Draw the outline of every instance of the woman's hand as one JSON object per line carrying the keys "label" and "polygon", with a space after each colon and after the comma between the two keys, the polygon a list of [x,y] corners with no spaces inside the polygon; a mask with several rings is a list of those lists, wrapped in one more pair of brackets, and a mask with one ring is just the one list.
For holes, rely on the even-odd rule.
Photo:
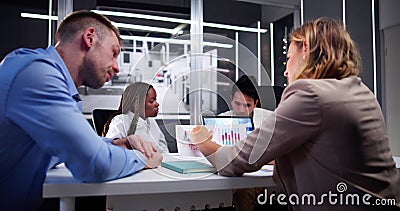
{"label": "woman's hand", "polygon": [[197,126],[191,130],[188,134],[189,134],[189,138],[192,143],[196,145],[199,145],[207,141],[211,141],[212,137],[212,132],[208,131],[207,127],[203,126]]}
{"label": "woman's hand", "polygon": [[116,146],[117,146],[127,149],[132,149],[132,148],[129,143],[128,140],[128,138],[126,137],[122,138],[119,138],[113,139],[111,143]]}
{"label": "woman's hand", "polygon": [[198,126],[194,128],[188,133],[189,135],[189,139],[192,143],[196,145],[203,155],[208,156],[216,152],[221,146],[218,144],[212,141],[212,132],[208,131],[207,127],[203,126]]}

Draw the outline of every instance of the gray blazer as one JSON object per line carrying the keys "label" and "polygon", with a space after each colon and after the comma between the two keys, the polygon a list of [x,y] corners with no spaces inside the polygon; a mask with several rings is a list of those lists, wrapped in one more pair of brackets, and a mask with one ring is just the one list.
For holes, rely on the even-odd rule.
{"label": "gray blazer", "polygon": [[[372,205],[374,199],[391,198],[396,200],[397,206],[392,206],[393,210],[400,207],[400,177],[390,150],[383,116],[379,105],[374,96],[358,77],[352,76],[340,80],[334,79],[303,79],[295,81],[284,91],[281,102],[273,114],[264,120],[260,128],[252,132],[246,139],[231,147],[223,147],[208,159],[219,169],[220,175],[233,176],[238,176],[244,173],[258,170],[265,164],[275,159],[275,168],[274,176],[285,191],[287,195],[286,199],[292,194],[302,195],[311,193],[316,195],[316,201],[323,204],[315,206],[291,206],[295,210],[382,210],[380,206],[352,206],[329,202],[327,198],[320,198],[325,194],[331,193],[338,194],[336,198],[354,193],[359,195],[359,204],[363,205],[362,196],[369,193],[373,198],[369,199]],[[351,204],[350,198],[347,203],[343,200],[343,204]]]}

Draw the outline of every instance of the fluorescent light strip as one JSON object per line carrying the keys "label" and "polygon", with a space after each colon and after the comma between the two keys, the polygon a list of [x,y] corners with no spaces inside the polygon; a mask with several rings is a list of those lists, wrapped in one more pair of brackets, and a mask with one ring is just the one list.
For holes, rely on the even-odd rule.
{"label": "fluorescent light strip", "polygon": [[[133,36],[121,35],[121,38],[125,40],[133,40],[151,42],[167,43],[174,44],[183,44],[190,45],[192,41],[188,40],[183,40],[175,39],[163,38],[151,37],[147,37]],[[204,45],[208,46],[224,48],[232,48],[233,46],[234,45],[228,44],[219,43],[209,42],[203,42]]]}
{"label": "fluorescent light strip", "polygon": [[[190,20],[174,18],[171,18],[159,16],[149,15],[131,13],[119,12],[109,11],[91,10],[94,12],[105,15],[123,17],[127,17],[143,19],[152,20],[163,21],[177,23],[191,24]],[[239,31],[254,32],[266,33],[267,31],[266,29],[262,29],[258,30],[257,28],[243,27],[224,24],[203,22],[203,26],[209,27],[216,28],[226,29]]]}
{"label": "fluorescent light strip", "polygon": [[346,0],[342,0],[342,16],[344,28],[346,28]]}
{"label": "fluorescent light strip", "polygon": [[270,65],[271,71],[271,75],[270,73],[271,81],[271,86],[273,86],[275,85],[275,81],[274,62],[274,39],[273,35],[274,31],[274,25],[271,21],[270,26],[270,57],[271,67]]}
{"label": "fluorescent light strip", "polygon": [[[238,31],[253,32],[258,32],[259,30],[255,28],[244,27],[228,25],[225,24],[211,23],[204,22],[203,25],[207,27],[217,28],[224,29],[234,30]],[[268,31],[265,29],[260,29],[260,33],[265,33]]]}
{"label": "fluorescent light strip", "polygon": [[191,23],[190,20],[189,20],[174,18],[165,17],[150,15],[139,14],[122,12],[106,11],[96,10],[92,10],[92,11],[103,15],[112,16],[125,17],[142,19],[153,20],[169,22],[178,23],[189,24]]}
{"label": "fluorescent light strip", "polygon": [[235,32],[235,80],[236,82],[239,78],[239,33],[237,32]]}
{"label": "fluorescent light strip", "polygon": [[300,21],[301,21],[300,25],[303,25],[304,21],[304,0],[301,0],[300,3],[300,14],[301,12],[300,17]]}
{"label": "fluorescent light strip", "polygon": [[[52,43],[52,20],[50,19],[48,19],[48,45],[49,47]],[[52,14],[52,0],[49,0],[49,5],[48,14],[49,18]]]}
{"label": "fluorescent light strip", "polygon": [[[179,29],[172,29],[157,27],[147,26],[141,25],[129,24],[113,22],[113,25],[120,28],[135,29],[135,30],[148,31],[159,32],[173,34],[171,35],[181,34],[184,32],[178,28]],[[50,20],[58,20],[58,17],[56,16],[52,16],[36,14],[26,13],[21,13],[21,17],[28,18],[40,19],[49,20],[49,18],[50,16]]]}
{"label": "fluorescent light strip", "polygon": [[377,82],[377,59],[376,50],[377,52],[376,45],[376,37],[375,18],[375,0],[372,0],[372,9],[371,13],[372,23],[372,44],[373,62],[373,80],[374,84],[373,85],[374,93],[375,97],[378,97]]}
{"label": "fluorescent light strip", "polygon": [[113,22],[112,21],[113,25],[114,25],[119,28],[123,28],[139,30],[144,31],[150,31],[166,33],[173,34],[177,34],[177,31],[173,29],[164,28],[158,27],[147,26],[141,25],[129,24]]}
{"label": "fluorescent light strip", "polygon": [[[211,23],[203,22],[203,26],[207,27],[225,29],[238,31],[267,33],[267,29],[261,29],[246,27],[227,25],[228,24]],[[180,32],[173,29],[171,29],[156,27],[138,25],[130,24],[126,24],[120,23],[122,28],[127,28],[146,31],[152,31],[168,33],[173,34],[177,34]],[[144,19],[172,22],[190,24],[190,20],[179,19],[175,18],[170,18],[158,16],[146,15],[142,15],[146,17],[141,17]],[[127,15],[123,16],[120,14],[121,12],[102,11],[96,10],[92,10],[95,12],[101,14],[105,12],[109,13],[111,15],[122,17],[126,17],[140,15],[135,18],[138,18],[142,16],[141,14],[122,13]],[[45,15],[26,13],[21,13],[21,17],[41,19],[49,20],[49,16]],[[51,20],[58,20],[58,16],[50,16]],[[126,27],[122,27],[123,24]],[[118,27],[120,26],[115,25]]]}
{"label": "fluorescent light strip", "polygon": [[[257,58],[258,66],[257,64],[258,68],[257,69],[258,73],[257,71],[258,79],[258,86],[261,86],[261,81],[262,83],[261,78],[262,80],[261,75],[261,35],[260,31],[258,31],[257,36]],[[261,29],[261,24],[259,20],[257,23],[258,27],[258,29]]]}
{"label": "fluorescent light strip", "polygon": [[27,18],[42,19],[47,20],[51,19],[49,20],[53,20],[57,21],[58,19],[58,17],[56,16],[42,15],[38,14],[26,13],[21,13],[21,17]]}

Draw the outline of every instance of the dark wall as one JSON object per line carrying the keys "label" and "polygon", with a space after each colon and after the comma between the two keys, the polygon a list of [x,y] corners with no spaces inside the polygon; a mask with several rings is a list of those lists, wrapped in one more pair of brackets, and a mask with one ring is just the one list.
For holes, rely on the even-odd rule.
{"label": "dark wall", "polygon": [[[364,83],[373,91],[374,78],[373,69],[372,28],[372,18],[371,13],[372,9],[371,0],[346,0],[346,28],[350,33],[353,39],[356,43],[360,52],[362,61],[362,70],[360,75]],[[356,11],[358,12],[351,12]]]}
{"label": "dark wall", "polygon": [[379,20],[379,29],[381,29],[381,30],[400,25],[400,13],[399,15],[400,1],[398,0],[382,0],[384,1],[375,0],[378,5],[377,4],[375,8],[379,8],[379,16],[378,14]]}
{"label": "dark wall", "polygon": [[[204,22],[208,22],[225,24],[248,27],[257,28],[257,21],[261,21],[261,17],[262,9],[261,5],[230,0],[204,0],[203,12],[204,10],[203,19]],[[246,73],[257,77],[257,60],[256,60],[258,48],[258,42],[257,33],[249,32],[238,32],[239,39],[239,43],[248,49],[239,48],[239,64],[240,68],[245,68]],[[235,31],[230,30],[226,30],[204,27],[204,32],[209,33],[218,34],[229,38],[235,41]],[[265,57],[269,55],[261,55]],[[267,65],[266,69],[270,69]]]}
{"label": "dark wall", "polygon": [[211,22],[236,25],[245,26],[253,25],[252,24],[261,19],[261,7],[260,5],[242,2],[229,0],[204,0],[204,4],[203,8],[204,12],[204,22]]}
{"label": "dark wall", "polygon": [[[289,34],[293,27],[293,13],[274,22],[274,69],[275,85],[277,86],[284,87],[285,83],[287,86],[287,79],[284,75],[284,71],[286,70],[286,66],[287,56],[284,52],[287,52],[289,44],[288,39]],[[282,40],[286,39],[286,43]]]}
{"label": "dark wall", "polygon": [[[46,6],[37,1],[38,5],[33,5],[30,3],[18,2],[13,3],[3,2],[0,3],[0,24],[3,29],[0,35],[0,60],[2,60],[6,54],[13,50],[17,48],[23,47],[32,48],[46,47],[48,44],[48,21],[44,20],[25,18],[21,18],[21,12],[47,14],[48,5]],[[54,20],[53,22],[55,25],[56,23]]]}
{"label": "dark wall", "polygon": [[[357,45],[361,55],[362,63],[362,70],[360,76],[365,84],[373,91],[374,82],[372,56],[372,35],[371,0],[346,0],[346,28]],[[334,18],[342,20],[342,0],[304,0],[304,21],[314,19],[322,16]]]}
{"label": "dark wall", "polygon": [[241,44],[251,51],[252,55],[253,53],[255,57],[257,57],[258,49],[258,38],[257,33],[245,32],[240,32],[238,36],[239,36],[239,43]]}
{"label": "dark wall", "polygon": [[97,1],[95,0],[75,0],[73,4],[74,11],[84,9],[95,9],[97,4]]}
{"label": "dark wall", "polygon": [[[203,21],[208,22],[226,24],[232,25],[245,26],[247,27],[252,25],[254,27],[257,21],[261,20],[261,6],[256,4],[241,2],[230,0],[204,0],[203,5]],[[209,28],[205,27],[203,32],[209,33],[213,33],[223,35],[235,40],[235,32],[230,30],[222,30],[213,28]]]}
{"label": "dark wall", "polygon": [[303,7],[304,5],[304,21],[310,20],[319,17],[323,16],[328,17],[339,19],[341,20],[342,18],[342,0],[304,0]]}

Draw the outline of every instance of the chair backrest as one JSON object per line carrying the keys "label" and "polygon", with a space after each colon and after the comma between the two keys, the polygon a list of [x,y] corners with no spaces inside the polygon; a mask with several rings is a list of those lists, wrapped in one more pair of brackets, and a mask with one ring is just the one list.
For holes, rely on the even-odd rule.
{"label": "chair backrest", "polygon": [[107,121],[117,110],[107,109],[94,109],[92,112],[92,119],[95,130],[100,137],[101,137],[104,126]]}
{"label": "chair backrest", "polygon": [[179,119],[173,118],[175,119],[156,119],[156,121],[161,131],[164,135],[167,143],[168,149],[170,153],[174,153],[178,152],[177,148],[176,137],[175,138],[176,132],[176,125],[188,125],[190,124],[190,120],[186,119]]}
{"label": "chair backrest", "polygon": [[259,107],[270,110],[275,110],[275,109],[278,105],[281,99],[281,98],[284,88],[279,86],[258,86],[257,89],[259,95],[260,101],[261,106]]}

